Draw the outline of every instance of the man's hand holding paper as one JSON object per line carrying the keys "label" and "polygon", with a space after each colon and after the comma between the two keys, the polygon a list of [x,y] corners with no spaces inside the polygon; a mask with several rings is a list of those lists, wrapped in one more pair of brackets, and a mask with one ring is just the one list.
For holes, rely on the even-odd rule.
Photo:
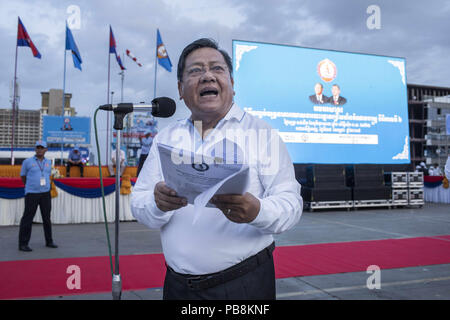
{"label": "man's hand holding paper", "polygon": [[244,195],[228,194],[224,194],[216,195],[212,198],[210,202],[212,203],[223,212],[226,217],[230,220],[237,223],[248,223],[254,220],[258,214],[260,209],[260,204],[259,200],[250,193],[246,192]]}
{"label": "man's hand holding paper", "polygon": [[160,181],[162,182],[157,183],[154,190],[155,203],[159,209],[165,212],[174,210],[178,209],[187,205],[187,198],[177,196],[176,191],[168,187],[164,181]]}

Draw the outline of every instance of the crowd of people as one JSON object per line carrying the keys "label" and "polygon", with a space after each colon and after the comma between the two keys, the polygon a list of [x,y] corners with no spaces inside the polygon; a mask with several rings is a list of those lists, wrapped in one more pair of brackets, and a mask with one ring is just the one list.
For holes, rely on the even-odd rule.
{"label": "crowd of people", "polygon": [[[435,164],[428,167],[427,166],[424,162],[422,162],[418,165],[416,167],[415,171],[417,172],[421,172],[426,176],[443,176],[445,171],[446,173],[450,168],[450,164],[448,159],[447,162],[445,166],[444,171],[439,167],[439,164],[435,163]],[[448,176],[447,173],[446,176]]]}

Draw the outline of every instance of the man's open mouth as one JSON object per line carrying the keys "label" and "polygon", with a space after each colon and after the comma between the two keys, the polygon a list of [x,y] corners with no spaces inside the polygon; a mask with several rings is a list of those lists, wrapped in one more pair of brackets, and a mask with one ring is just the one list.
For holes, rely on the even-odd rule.
{"label": "man's open mouth", "polygon": [[218,90],[217,90],[213,88],[207,88],[205,89],[204,89],[200,91],[200,95],[201,97],[208,96],[217,96],[218,94]]}

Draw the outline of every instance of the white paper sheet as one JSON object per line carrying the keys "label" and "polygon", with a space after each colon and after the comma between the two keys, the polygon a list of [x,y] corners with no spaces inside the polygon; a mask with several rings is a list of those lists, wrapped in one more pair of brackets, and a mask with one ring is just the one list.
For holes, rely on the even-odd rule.
{"label": "white paper sheet", "polygon": [[231,164],[227,163],[221,158],[214,158],[192,153],[192,152],[175,148],[162,144],[158,144],[158,148],[160,156],[161,165],[165,182],[168,186],[176,191],[178,196],[185,197],[189,203],[194,205],[195,214],[194,223],[197,221],[199,214],[205,206],[216,207],[208,201],[216,194],[244,194],[247,188],[249,167],[245,164]]}

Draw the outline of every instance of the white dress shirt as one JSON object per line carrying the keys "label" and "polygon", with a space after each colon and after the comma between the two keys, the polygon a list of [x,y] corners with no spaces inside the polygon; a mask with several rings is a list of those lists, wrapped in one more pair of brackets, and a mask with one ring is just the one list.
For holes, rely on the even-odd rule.
{"label": "white dress shirt", "polygon": [[[148,157],[131,194],[131,210],[134,217],[141,223],[151,228],[160,228],[163,252],[168,265],[179,273],[200,275],[217,272],[232,266],[259,252],[273,242],[273,234],[280,233],[293,227],[300,219],[303,206],[300,190],[301,186],[295,179],[294,168],[286,147],[276,132],[271,136],[265,134],[273,130],[266,122],[245,112],[234,104],[227,114],[203,140],[193,123],[188,119],[177,122],[163,129],[155,138]],[[194,224],[194,206],[190,204],[177,210],[164,212],[157,208],[154,198],[154,188],[157,183],[164,180],[156,144],[161,143],[196,152],[209,149],[226,135],[228,137],[229,132],[239,132],[250,137],[252,132],[262,132],[259,141],[241,145],[246,158],[245,162],[250,166],[248,191],[260,200],[260,210],[256,218],[249,223],[235,223],[227,219],[218,208],[203,208]]]}

